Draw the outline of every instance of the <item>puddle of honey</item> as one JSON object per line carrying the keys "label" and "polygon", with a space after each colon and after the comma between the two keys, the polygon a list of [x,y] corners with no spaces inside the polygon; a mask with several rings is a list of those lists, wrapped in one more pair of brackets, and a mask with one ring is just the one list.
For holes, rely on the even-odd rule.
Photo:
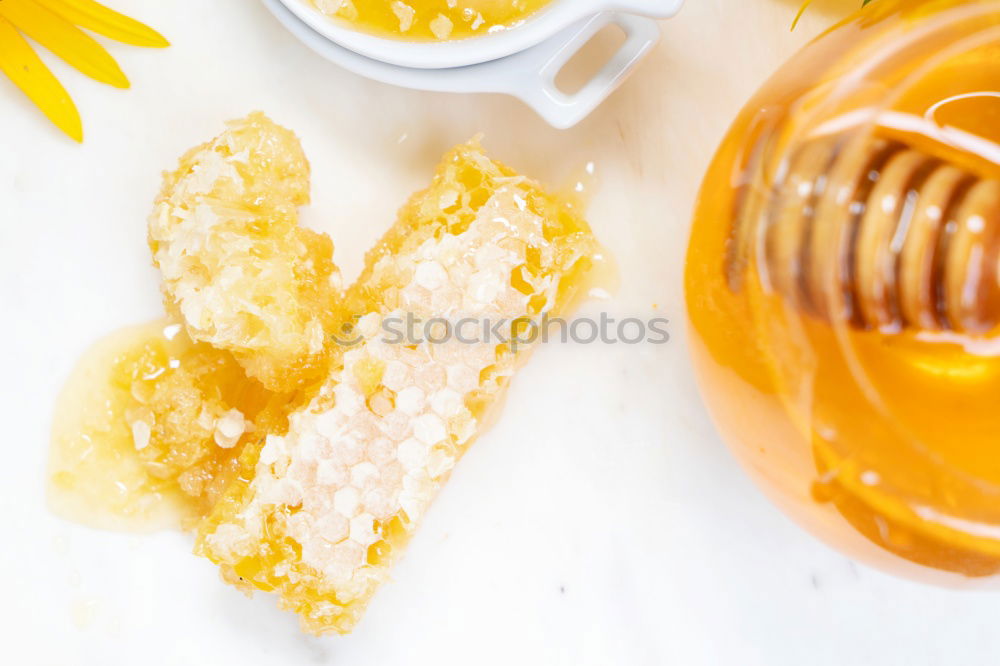
{"label": "puddle of honey", "polygon": [[[245,375],[229,354],[191,341],[179,325],[164,320],[120,330],[99,341],[82,357],[56,403],[48,475],[49,506],[57,513],[76,522],[105,529],[143,531],[172,527],[188,527],[208,509],[227,478],[237,472],[239,450],[251,439],[265,434],[251,425],[236,446],[224,448],[214,441],[212,425],[203,414],[216,415],[237,408],[249,423],[255,418],[264,423],[263,412],[279,400]],[[148,437],[133,430],[136,416],[153,428]]]}

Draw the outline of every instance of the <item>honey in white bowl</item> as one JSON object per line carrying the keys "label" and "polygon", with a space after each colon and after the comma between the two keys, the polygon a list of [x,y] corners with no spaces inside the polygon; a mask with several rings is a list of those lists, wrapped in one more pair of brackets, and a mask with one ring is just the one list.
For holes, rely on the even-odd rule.
{"label": "honey in white bowl", "polygon": [[442,41],[486,35],[516,27],[552,0],[313,0],[316,7],[326,15],[338,19],[359,30],[380,36],[423,41]]}

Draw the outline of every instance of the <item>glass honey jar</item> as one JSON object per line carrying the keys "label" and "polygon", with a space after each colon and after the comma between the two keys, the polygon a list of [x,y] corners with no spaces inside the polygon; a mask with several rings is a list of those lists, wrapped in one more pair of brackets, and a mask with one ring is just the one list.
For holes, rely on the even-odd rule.
{"label": "glass honey jar", "polygon": [[686,288],[691,346],[703,395],[724,438],[772,499],[815,534],[854,557],[899,574],[943,583],[982,580],[1000,572],[1000,0],[877,0],[806,47],[766,84],[736,119],[707,174],[699,200],[687,257]]}

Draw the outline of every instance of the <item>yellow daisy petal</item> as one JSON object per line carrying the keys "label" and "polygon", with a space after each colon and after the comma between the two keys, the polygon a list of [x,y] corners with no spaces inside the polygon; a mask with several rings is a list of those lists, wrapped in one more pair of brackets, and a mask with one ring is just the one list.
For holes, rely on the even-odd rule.
{"label": "yellow daisy petal", "polygon": [[76,25],[120,42],[142,47],[161,48],[169,46],[169,42],[158,32],[140,22],[106,7],[93,0],[35,0]]}
{"label": "yellow daisy petal", "polygon": [[110,54],[99,43],[65,19],[31,0],[0,0],[0,14],[24,33],[91,78],[118,88],[129,88],[129,81]]}
{"label": "yellow daisy petal", "polygon": [[58,127],[76,141],[82,142],[83,138],[82,122],[76,107],[67,92],[12,24],[0,17],[0,68],[45,114]]}
{"label": "yellow daisy petal", "polygon": [[811,5],[812,0],[805,0],[803,4],[800,7],[795,17],[794,17],[791,29],[794,30],[798,24],[807,9]]}

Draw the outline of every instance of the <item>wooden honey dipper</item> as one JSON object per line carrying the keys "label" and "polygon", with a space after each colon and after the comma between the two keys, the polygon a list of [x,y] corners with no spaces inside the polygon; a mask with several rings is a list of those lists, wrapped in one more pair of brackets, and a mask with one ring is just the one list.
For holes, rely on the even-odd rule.
{"label": "wooden honey dipper", "polygon": [[744,263],[755,246],[762,280],[795,307],[830,322],[842,321],[859,328],[893,331],[905,328],[982,334],[1000,325],[1000,183],[894,140],[874,139],[863,146],[853,145],[845,137],[834,136],[811,140],[796,151],[764,193],[742,193],[733,242]]}

